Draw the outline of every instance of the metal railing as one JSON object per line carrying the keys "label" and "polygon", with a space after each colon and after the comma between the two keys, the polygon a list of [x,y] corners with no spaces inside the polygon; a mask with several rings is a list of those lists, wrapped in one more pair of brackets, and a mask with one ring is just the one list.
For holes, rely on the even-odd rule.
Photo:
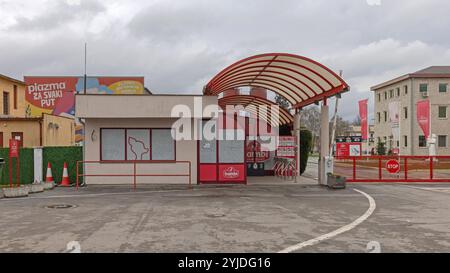
{"label": "metal railing", "polygon": [[[136,189],[137,185],[137,177],[189,177],[189,190],[192,186],[191,162],[189,161],[77,161],[76,166],[76,189],[78,190],[80,182],[79,179],[81,177],[133,177],[133,188]],[[102,164],[133,164],[133,173],[117,174],[80,174],[80,163],[85,164],[95,164],[93,163]],[[137,164],[177,164],[179,163],[183,163],[187,164],[189,169],[187,174],[162,174],[156,173],[144,174],[138,173],[137,168]]]}
{"label": "metal railing", "polygon": [[281,158],[277,158],[276,156],[275,160],[274,169],[274,175],[284,180],[292,180],[296,179],[297,175],[297,168],[296,166],[295,159]]}
{"label": "metal railing", "polygon": [[346,177],[348,182],[450,182],[450,156],[398,156],[369,156],[347,157],[335,157],[334,164],[334,173]]}

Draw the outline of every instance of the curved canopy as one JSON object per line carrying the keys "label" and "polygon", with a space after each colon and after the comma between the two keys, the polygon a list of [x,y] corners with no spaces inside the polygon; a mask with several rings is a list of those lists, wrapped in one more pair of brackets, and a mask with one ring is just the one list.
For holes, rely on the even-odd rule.
{"label": "curved canopy", "polygon": [[254,56],[241,60],[231,65],[223,70],[218,74],[204,87],[204,95],[217,95],[230,89],[248,86],[261,87],[272,91],[284,97],[296,108],[300,108],[318,101],[325,98],[330,97],[342,92],[348,91],[349,87],[341,77],[325,66],[313,60],[301,56],[284,53],[269,53]]}
{"label": "curved canopy", "polygon": [[293,122],[293,116],[285,109],[281,107],[277,107],[278,111],[278,119],[274,114],[276,113],[271,110],[271,106],[278,106],[276,103],[262,98],[249,95],[234,95],[232,96],[227,96],[220,99],[218,103],[221,108],[225,110],[227,105],[240,105],[244,107],[246,112],[250,113],[252,116],[265,121],[270,124],[274,127],[278,127],[281,125],[289,124]]}

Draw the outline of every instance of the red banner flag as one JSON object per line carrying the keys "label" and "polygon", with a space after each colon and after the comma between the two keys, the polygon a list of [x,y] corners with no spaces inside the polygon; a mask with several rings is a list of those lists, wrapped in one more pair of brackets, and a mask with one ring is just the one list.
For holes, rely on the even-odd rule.
{"label": "red banner flag", "polygon": [[361,123],[361,135],[363,140],[367,140],[368,138],[368,99],[363,100],[359,101],[359,112]]}
{"label": "red banner flag", "polygon": [[417,118],[418,123],[424,134],[426,138],[428,138],[430,134],[430,107],[429,100],[423,100],[418,102],[417,102],[416,106]]}

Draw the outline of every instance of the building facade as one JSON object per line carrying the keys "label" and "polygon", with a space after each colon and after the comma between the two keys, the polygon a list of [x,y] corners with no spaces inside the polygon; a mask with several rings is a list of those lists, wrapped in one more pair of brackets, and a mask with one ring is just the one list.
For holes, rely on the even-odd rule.
{"label": "building facade", "polygon": [[[362,155],[367,155],[371,154],[374,149],[375,151],[375,142],[374,137],[375,133],[374,129],[374,125],[369,125],[368,132],[368,139],[363,141],[362,142]],[[351,125],[348,130],[344,131],[344,136],[357,137],[362,137],[361,126],[357,125]]]}
{"label": "building facade", "polygon": [[51,115],[45,113],[35,117],[28,117],[26,114],[26,103],[25,98],[26,86],[25,82],[5,76],[0,74],[0,90],[1,94],[0,99],[0,148],[8,146],[9,139],[14,139],[18,140],[21,147],[56,146],[71,146],[75,144],[75,124],[73,120],[65,117]]}
{"label": "building facade", "polygon": [[374,109],[375,127],[375,148],[379,142],[385,143],[387,150],[402,155],[429,155],[426,136],[420,127],[416,117],[416,105],[418,101],[428,100],[430,104],[430,110],[431,134],[437,135],[436,144],[437,155],[450,155],[450,149],[449,144],[450,126],[449,119],[450,97],[450,66],[433,66],[428,68],[396,78],[392,80],[379,84],[371,88],[374,93],[374,97],[375,105]]}

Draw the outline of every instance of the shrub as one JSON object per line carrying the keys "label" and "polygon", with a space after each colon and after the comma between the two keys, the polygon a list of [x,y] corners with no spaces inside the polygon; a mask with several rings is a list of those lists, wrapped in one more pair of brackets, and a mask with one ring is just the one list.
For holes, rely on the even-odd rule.
{"label": "shrub", "polygon": [[312,135],[311,131],[305,129],[301,129],[300,134],[300,174],[302,174],[305,172],[307,163],[308,162],[309,152],[311,151],[312,143]]}
{"label": "shrub", "polygon": [[[20,173],[20,184],[31,184],[34,179],[34,153],[32,148],[20,148],[19,153],[20,167],[19,165]],[[0,184],[9,185],[9,148],[0,148],[0,158],[4,159],[5,163],[3,167]],[[17,182],[16,177],[16,159],[13,159],[12,171],[13,181],[14,185]]]}
{"label": "shrub", "polygon": [[[43,172],[45,180],[46,171],[48,162],[50,162],[52,167],[52,174],[54,179],[56,183],[60,183],[62,178],[63,166],[64,162],[66,162],[68,166],[69,179],[71,183],[76,183],[76,162],[82,160],[83,156],[82,151],[82,147],[78,146],[73,146],[71,147],[43,147]],[[80,164],[80,168],[83,166]]]}

